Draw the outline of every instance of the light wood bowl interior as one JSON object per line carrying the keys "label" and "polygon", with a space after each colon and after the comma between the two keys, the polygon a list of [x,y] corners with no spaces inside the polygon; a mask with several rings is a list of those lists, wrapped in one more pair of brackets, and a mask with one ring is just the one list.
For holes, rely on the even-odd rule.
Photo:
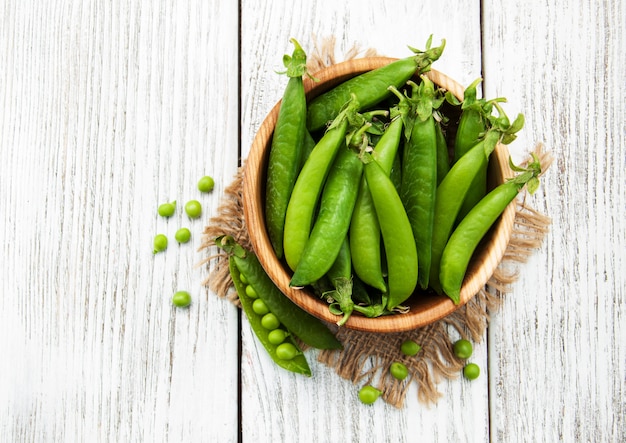
{"label": "light wood bowl interior", "polygon": [[[460,296],[460,303],[456,306],[446,295],[434,295],[417,292],[408,300],[409,313],[367,318],[357,313],[352,314],[345,327],[357,330],[384,333],[412,330],[432,323],[450,314],[465,304],[485,285],[502,259],[511,235],[515,213],[515,206],[512,202],[495,224],[475,253],[465,277]],[[266,170],[273,131],[278,115],[280,102],[275,105],[261,125],[254,139],[245,166],[243,186],[244,215],[253,248],[268,275],[287,297],[314,316],[331,323],[338,321],[339,317],[330,313],[327,303],[307,289],[296,289],[288,286],[292,273],[285,263],[278,260],[272,249],[266,229],[264,214],[264,205]],[[318,83],[305,79],[305,86],[309,100],[351,77],[387,64],[396,59],[381,57],[373,57],[353,60],[334,65],[315,74]],[[498,145],[491,159],[489,169],[489,181],[493,187],[512,175],[508,162],[508,151],[504,145]],[[427,75],[437,85],[450,91],[459,99],[463,98],[464,87],[441,72],[432,69]]]}

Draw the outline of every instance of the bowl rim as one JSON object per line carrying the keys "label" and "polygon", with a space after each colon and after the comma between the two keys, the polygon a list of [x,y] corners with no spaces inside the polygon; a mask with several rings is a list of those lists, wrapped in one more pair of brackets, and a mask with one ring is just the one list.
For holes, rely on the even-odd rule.
{"label": "bowl rim", "polygon": [[[264,119],[255,136],[243,169],[243,205],[245,222],[253,249],[265,271],[277,287],[298,306],[318,318],[333,324],[341,317],[330,313],[327,302],[316,296],[306,288],[294,288],[289,286],[291,271],[275,255],[267,234],[264,215],[264,207],[265,165],[267,161],[271,139],[281,103],[279,100]],[[471,261],[462,286],[459,304],[454,304],[446,295],[432,295],[415,300],[408,299],[407,304],[412,307],[423,307],[423,309],[410,309],[407,313],[368,318],[355,312],[343,326],[350,329],[369,332],[388,333],[408,331],[429,325],[451,314],[469,302],[487,283],[500,263],[512,234],[515,211],[515,201],[508,206],[489,232],[490,240],[481,245],[475,256],[480,258],[480,267],[475,259]],[[313,74],[317,81],[305,79],[304,84],[307,101],[345,79],[390,63],[398,59],[386,57],[364,57],[335,64]],[[509,154],[505,145],[498,144],[492,156],[490,167],[496,184],[513,175],[509,165]],[[464,87],[442,72],[432,69],[425,74],[438,86],[448,90],[459,99],[463,98]]]}

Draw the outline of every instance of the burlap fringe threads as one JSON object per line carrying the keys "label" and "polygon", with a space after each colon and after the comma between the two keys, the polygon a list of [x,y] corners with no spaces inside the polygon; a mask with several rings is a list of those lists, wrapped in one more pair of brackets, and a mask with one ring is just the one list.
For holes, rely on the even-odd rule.
{"label": "burlap fringe threads", "polygon": [[[468,303],[450,315],[433,324],[408,332],[384,334],[358,331],[345,328],[337,328],[337,337],[344,346],[343,350],[323,350],[318,352],[318,361],[334,369],[338,375],[356,384],[371,384],[382,390],[384,401],[398,408],[402,408],[408,389],[416,382],[418,400],[424,404],[431,404],[441,397],[436,385],[443,379],[457,378],[465,362],[454,355],[451,336],[456,335],[477,342],[481,341],[492,313],[499,308],[511,284],[516,281],[518,275],[516,265],[525,262],[541,245],[550,225],[550,219],[527,205],[523,199],[518,201],[512,235],[501,263],[483,289]],[[214,239],[221,235],[231,235],[244,247],[252,249],[243,214],[242,182],[245,169],[242,165],[231,184],[226,188],[216,216],[211,218],[203,233],[203,240],[200,249],[214,252],[200,263],[210,267],[209,277],[205,283],[217,296],[226,298],[239,306],[237,295],[232,286],[228,266],[228,256],[216,250]],[[314,53],[309,59],[311,73],[334,63],[334,38],[326,40],[320,49],[316,42]],[[399,381],[389,375],[389,366],[395,361],[402,361],[409,370],[409,377],[403,381]],[[416,357],[407,357],[398,352],[402,341],[412,339],[423,347]],[[534,154],[539,155],[544,173],[553,159],[539,144]],[[355,48],[346,55],[345,59],[355,58],[360,52]],[[369,50],[366,55],[374,55],[375,51]]]}

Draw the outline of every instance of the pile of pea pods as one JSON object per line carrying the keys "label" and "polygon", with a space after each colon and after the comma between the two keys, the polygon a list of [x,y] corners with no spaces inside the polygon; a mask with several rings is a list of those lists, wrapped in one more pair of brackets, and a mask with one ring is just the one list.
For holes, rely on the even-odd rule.
{"label": "pile of pea pods", "polygon": [[431,35],[424,51],[411,48],[413,55],[349,79],[307,102],[303,82],[306,71],[306,53],[295,39],[293,55],[283,57],[289,79],[283,95],[269,153],[265,201],[265,214],[268,234],[276,256],[285,262],[293,272],[290,285],[297,288],[309,287],[328,302],[330,311],[339,316],[338,324],[343,325],[354,312],[373,317],[406,311],[405,301],[429,293],[445,294],[455,303],[459,303],[460,291],[468,265],[479,242],[508,205],[525,185],[531,193],[537,188],[541,168],[536,157],[524,167],[512,166],[516,176],[491,190],[487,189],[487,168],[491,154],[498,143],[510,144],[525,122],[521,114],[511,122],[502,109],[503,97],[489,100],[477,97],[478,79],[466,88],[462,102],[433,83],[425,74],[442,54],[446,42],[433,48]]}

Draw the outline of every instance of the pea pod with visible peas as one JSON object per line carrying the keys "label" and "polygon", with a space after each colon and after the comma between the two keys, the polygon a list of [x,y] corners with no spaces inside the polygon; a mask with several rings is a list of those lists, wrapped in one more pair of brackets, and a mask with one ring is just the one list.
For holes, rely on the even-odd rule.
{"label": "pea pod with visible peas", "polygon": [[540,183],[538,177],[541,173],[541,165],[537,157],[533,155],[533,161],[529,163],[527,168],[521,168],[511,164],[512,169],[521,173],[516,177],[498,186],[488,193],[466,216],[460,223],[451,235],[443,252],[441,259],[440,281],[444,293],[458,304],[461,286],[470,260],[479,242],[508,205],[513,201],[523,187],[527,185],[529,193],[534,193]]}
{"label": "pea pod with visible peas", "polygon": [[296,180],[287,208],[284,229],[284,256],[290,268],[295,271],[310,235],[315,210],[325,182],[335,157],[341,146],[345,144],[345,137],[349,127],[349,120],[354,118],[358,104],[355,100],[350,100],[340,114],[333,122],[324,135],[315,146],[303,166]]}
{"label": "pea pod with visible peas", "polygon": [[[270,334],[278,329],[270,330],[263,326],[262,321],[262,317],[256,314],[252,308],[253,300],[246,293],[246,285],[240,280],[240,271],[235,262],[235,255],[229,256],[229,266],[231,277],[241,303],[242,309],[249,321],[251,327],[258,339],[274,362],[281,367],[289,371],[311,377],[311,370],[306,358],[295,342],[291,341],[289,337],[285,337],[285,340],[276,345],[276,340],[270,340]],[[287,356],[278,349],[278,347],[288,342],[296,350]]]}
{"label": "pea pod with visible peas", "polygon": [[404,85],[413,75],[427,72],[433,62],[439,59],[445,46],[445,40],[442,40],[441,46],[431,49],[432,35],[428,40],[424,51],[409,47],[416,55],[398,60],[380,68],[365,73],[341,83],[332,89],[313,99],[309,104],[307,114],[307,127],[311,132],[322,128],[337,116],[344,103],[354,94],[360,104],[359,110],[367,109],[379,103],[389,95],[388,87],[392,85],[398,88]]}
{"label": "pea pod with visible peas", "polygon": [[433,113],[443,102],[443,97],[437,91],[433,83],[423,74],[422,81],[419,85],[411,81],[407,82],[412,88],[412,96],[402,95],[396,88],[390,88],[400,99],[399,107],[401,115],[404,120],[405,134],[405,143],[402,161],[401,199],[403,203],[411,225],[419,259],[418,279],[420,286],[424,289],[428,288],[431,262],[431,247],[433,228],[433,217],[435,205],[435,195],[437,187],[437,141],[436,124]]}
{"label": "pea pod with visible peas", "polygon": [[273,248],[278,258],[283,258],[283,235],[286,211],[289,200],[301,163],[304,148],[306,125],[306,98],[302,78],[306,73],[306,54],[299,44],[295,39],[290,39],[295,48],[291,57],[285,55],[284,62],[289,80],[284,91],[274,131],[269,155],[266,186],[265,214],[269,238]]}
{"label": "pea pod with visible peas", "polygon": [[257,258],[253,252],[245,250],[230,237],[222,237],[215,240],[217,245],[231,254],[236,267],[245,278],[249,287],[254,288],[258,298],[263,300],[270,312],[274,314],[285,328],[292,334],[296,336],[306,344],[319,349],[341,349],[341,344],[327,326],[318,319],[304,311],[289,299],[278,289],[265,272]]}

